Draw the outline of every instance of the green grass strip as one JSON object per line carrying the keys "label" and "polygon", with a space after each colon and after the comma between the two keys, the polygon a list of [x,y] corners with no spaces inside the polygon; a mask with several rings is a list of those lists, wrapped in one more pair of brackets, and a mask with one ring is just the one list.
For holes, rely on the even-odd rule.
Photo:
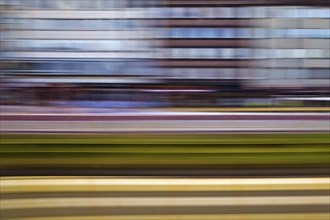
{"label": "green grass strip", "polygon": [[323,133],[318,134],[310,133],[306,134],[224,134],[172,135],[62,135],[55,134],[51,135],[26,135],[13,135],[5,134],[1,135],[1,169],[36,167],[64,168],[75,167],[113,167],[128,166],[132,167],[139,166],[162,166],[171,165],[179,167],[185,165],[195,166],[204,165],[214,165],[218,166],[231,165],[289,165],[299,164],[328,166],[330,162],[329,134]]}

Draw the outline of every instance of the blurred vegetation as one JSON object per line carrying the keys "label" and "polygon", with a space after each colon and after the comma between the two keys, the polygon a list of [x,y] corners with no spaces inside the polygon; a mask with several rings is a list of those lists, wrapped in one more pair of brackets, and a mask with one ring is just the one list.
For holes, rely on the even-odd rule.
{"label": "blurred vegetation", "polygon": [[210,167],[254,165],[289,166],[298,166],[302,165],[315,166],[329,166],[330,160],[330,138],[328,133],[310,134],[173,134],[153,135],[143,134],[139,135],[125,134],[116,135],[102,134],[65,135],[61,134],[1,134],[1,170],[39,168],[63,169],[76,168],[116,168],[120,167],[127,168],[162,168],[171,167],[175,168],[186,167]]}

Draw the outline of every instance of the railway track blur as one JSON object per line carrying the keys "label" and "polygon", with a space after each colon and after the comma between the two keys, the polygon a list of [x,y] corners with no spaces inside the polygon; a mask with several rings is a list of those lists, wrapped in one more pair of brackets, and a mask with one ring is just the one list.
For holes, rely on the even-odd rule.
{"label": "railway track blur", "polygon": [[0,185],[1,192],[0,219],[43,220],[107,219],[116,220],[148,219],[213,220],[218,219],[265,220],[285,219],[292,220],[329,220],[330,187],[329,170],[330,161],[329,142],[329,113],[279,113],[241,113],[235,112],[219,113],[187,112],[183,113],[169,112],[65,113],[7,113],[1,114],[1,176]]}
{"label": "railway track blur", "polygon": [[300,220],[329,220],[329,187],[330,181],[328,177],[318,178],[201,178],[117,177],[38,177],[1,177],[1,219],[42,219],[47,220],[58,219],[62,220],[87,219],[113,219],[117,220],[146,219],[178,219],[182,220],[195,219],[211,220],[220,219],[231,220],[238,219],[273,220],[277,219]]}

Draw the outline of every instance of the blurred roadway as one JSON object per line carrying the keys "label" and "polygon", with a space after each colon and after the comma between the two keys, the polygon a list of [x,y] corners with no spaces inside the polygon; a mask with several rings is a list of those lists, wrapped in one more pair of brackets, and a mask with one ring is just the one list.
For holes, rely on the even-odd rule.
{"label": "blurred roadway", "polygon": [[313,219],[328,220],[330,208],[329,188],[330,178],[250,178],[232,179],[210,178],[178,178],[112,177],[4,177],[1,180],[1,219],[119,219],[138,219],[142,220],[155,219],[198,219],[202,220],[215,219],[225,219],[229,220],[240,219],[269,220],[281,219],[296,220]]}
{"label": "blurred roadway", "polygon": [[241,113],[225,112],[221,113],[191,112],[168,112],[150,111],[144,112],[94,113],[1,113],[1,125],[0,132],[5,133],[80,133],[116,133],[121,132],[164,133],[190,132],[194,133],[225,132],[322,132],[330,130],[329,117],[330,113]]}

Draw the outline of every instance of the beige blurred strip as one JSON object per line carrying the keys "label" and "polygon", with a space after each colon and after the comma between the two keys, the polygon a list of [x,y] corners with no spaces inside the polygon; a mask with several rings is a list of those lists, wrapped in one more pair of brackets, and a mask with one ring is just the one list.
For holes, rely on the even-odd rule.
{"label": "beige blurred strip", "polygon": [[146,198],[125,197],[105,198],[101,197],[97,198],[89,198],[85,197],[79,198],[43,198],[21,199],[0,200],[1,210],[10,209],[48,208],[71,207],[137,207],[146,206],[150,207],[159,206],[229,206],[252,205],[321,205],[330,204],[329,196],[285,196],[273,197],[275,196],[268,197],[263,197],[190,197],[180,197],[176,198],[160,197],[155,198],[145,197]]}
{"label": "beige blurred strip", "polygon": [[225,131],[228,132],[244,132],[263,131],[267,132],[290,131],[294,132],[307,131],[328,132],[330,128],[328,120],[246,120],[208,120],[206,124],[204,120],[186,120],[182,121],[174,120],[151,120],[145,121],[141,120],[125,121],[120,121],[120,127],[118,124],[111,121],[52,121],[51,123],[48,121],[35,121],[32,123],[26,120],[16,121],[5,121],[5,119],[0,127],[0,132],[81,132],[162,132],[175,132],[179,131],[190,132],[199,132],[203,131],[212,132],[210,131],[219,132]]}
{"label": "beige blurred strip", "polygon": [[72,192],[77,191],[154,191],[233,191],[256,190],[325,190],[330,189],[330,178],[254,178],[236,179],[186,178],[174,178],[170,179],[162,178],[108,178],[91,177],[69,178],[58,177],[32,178],[13,178],[7,177],[0,180],[2,193],[11,192],[35,192],[68,191]]}
{"label": "beige blurred strip", "polygon": [[210,215],[206,214],[201,215],[195,214],[197,215],[147,215],[113,216],[86,216],[64,217],[52,217],[30,218],[15,218],[18,220],[78,220],[88,220],[92,219],[105,220],[165,220],[163,219],[170,220],[220,220],[218,219],[225,220],[330,220],[330,214],[324,213],[308,213],[292,214],[288,214],[220,214]]}

